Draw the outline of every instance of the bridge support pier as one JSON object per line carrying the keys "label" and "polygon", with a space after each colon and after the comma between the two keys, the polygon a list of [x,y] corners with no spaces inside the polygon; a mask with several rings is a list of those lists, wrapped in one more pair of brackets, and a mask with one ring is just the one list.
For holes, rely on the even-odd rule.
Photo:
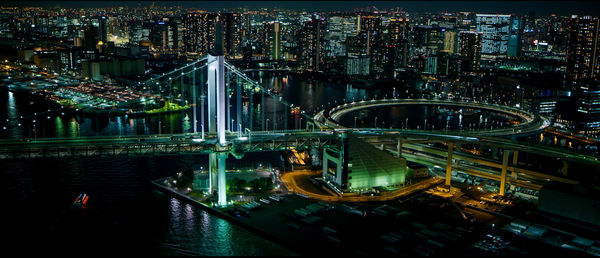
{"label": "bridge support pier", "polygon": [[561,174],[566,177],[567,175],[568,177],[568,168],[569,166],[567,161],[563,159],[562,161],[563,165],[562,169]]}
{"label": "bridge support pier", "polygon": [[276,98],[273,97],[273,106],[272,117],[273,127],[273,131],[276,131],[277,129],[277,124],[276,115],[277,107]]}
{"label": "bridge support pier", "polygon": [[212,195],[213,194],[217,191],[217,180],[218,166],[217,153],[210,153],[209,156],[209,191]]}
{"label": "bridge support pier", "polygon": [[210,192],[213,194],[217,194],[218,201],[218,205],[222,206],[227,204],[226,193],[226,160],[229,153],[223,152],[209,153],[209,176]]}
{"label": "bridge support pier", "polygon": [[505,194],[505,190],[507,173],[508,161],[510,153],[510,151],[505,149],[503,152],[503,159],[502,166],[500,186],[499,193],[502,196],[506,195]]}
{"label": "bridge support pier", "polygon": [[196,191],[202,190],[202,185],[203,181],[201,177],[200,176],[200,172],[197,172],[193,171],[193,178],[192,189]]}
{"label": "bridge support pier", "polygon": [[226,161],[228,153],[218,153],[217,155],[218,173],[218,202],[219,206],[223,206],[227,204],[226,187]]}
{"label": "bridge support pier", "polygon": [[455,147],[455,143],[450,143],[449,141],[448,145],[448,149],[447,162],[446,170],[445,185],[449,187],[451,186],[451,181],[452,165],[453,161],[452,158],[453,150]]}
{"label": "bridge support pier", "polygon": [[[519,151],[515,150],[514,152],[513,150],[513,156],[512,163],[513,167],[516,167],[518,163],[518,159]],[[513,170],[510,175],[511,181],[516,182],[517,178],[517,174],[516,170]],[[515,190],[515,186],[514,184],[510,184],[510,190],[513,191]]]}
{"label": "bridge support pier", "polygon": [[261,90],[261,107],[260,105],[261,112],[261,116],[262,124],[261,122],[262,127],[262,131],[265,131],[265,125],[266,121],[265,114],[265,100],[264,102],[265,95],[264,90]]}
{"label": "bridge support pier", "polygon": [[401,137],[400,136],[397,140],[397,155],[395,155],[399,158],[403,157],[402,156],[402,150],[403,138]]}
{"label": "bridge support pier", "polygon": [[498,156],[498,148],[496,147],[492,147],[492,156],[495,160]]}

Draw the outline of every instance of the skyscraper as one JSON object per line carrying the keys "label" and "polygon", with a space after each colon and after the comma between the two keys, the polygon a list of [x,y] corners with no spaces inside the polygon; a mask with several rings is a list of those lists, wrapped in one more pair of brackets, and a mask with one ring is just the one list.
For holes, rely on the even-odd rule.
{"label": "skyscraper", "polygon": [[588,81],[582,82],[578,89],[577,108],[577,127],[578,133],[595,136],[600,135],[600,81]]}
{"label": "skyscraper", "polygon": [[599,18],[587,16],[581,17],[577,16],[573,16],[568,22],[567,51],[566,86],[571,89],[575,89],[577,93],[577,128],[579,133],[591,135],[597,135],[600,131],[600,86],[598,82],[600,78],[600,63],[598,56],[600,49],[599,42]]}
{"label": "skyscraper", "polygon": [[184,48],[187,54],[194,54],[202,56],[208,53],[208,50],[214,46],[215,22],[217,18],[217,14],[204,12],[192,12],[194,13],[189,13],[184,16],[184,32],[183,34]]}
{"label": "skyscraper", "polygon": [[567,86],[576,89],[578,84],[583,81],[588,80],[598,79],[600,72],[600,63],[598,60],[598,56],[600,49],[598,42],[599,18],[587,16],[582,17],[574,16],[568,22],[567,51],[566,82]]}
{"label": "skyscraper", "polygon": [[395,19],[390,19],[390,22],[388,26],[388,30],[390,42],[395,48],[395,67],[406,67],[408,60],[408,46],[409,48],[408,40],[409,30],[410,32],[409,22],[410,22],[408,18],[399,18]]}
{"label": "skyscraper", "polygon": [[458,36],[456,31],[447,29],[444,29],[443,34],[443,47],[441,51],[451,54],[455,53],[457,49],[457,38]]}
{"label": "skyscraper", "polygon": [[241,58],[242,56],[243,25],[243,16],[239,13],[222,13],[218,15],[223,24],[224,42],[224,47],[225,55],[229,58]]}
{"label": "skyscraper", "polygon": [[281,23],[276,21],[264,23],[263,28],[265,36],[265,41],[263,46],[265,46],[264,53],[267,58],[271,60],[277,60],[281,59],[282,50],[281,47]]}
{"label": "skyscraper", "polygon": [[507,57],[520,57],[521,53],[522,41],[521,43],[523,28],[523,22],[521,17],[512,16],[511,18],[509,32],[509,36],[507,50]]}
{"label": "skyscraper", "polygon": [[299,56],[300,65],[304,69],[312,71],[320,71],[324,56],[324,46],[325,30],[324,21],[320,19],[313,19],[303,23],[303,25],[299,32],[298,36]]}
{"label": "skyscraper", "polygon": [[98,24],[99,22],[98,30],[98,34],[99,40],[103,42],[103,43],[107,43],[108,36],[107,27],[107,23],[108,19],[106,16],[102,15],[98,17]]}
{"label": "skyscraper", "polygon": [[461,57],[461,65],[460,69],[464,72],[470,72],[478,70],[480,60],[482,44],[482,33],[471,31],[459,31],[459,53]]}
{"label": "skyscraper", "polygon": [[355,36],[358,32],[357,24],[358,20],[357,16],[337,15],[329,17],[327,24],[327,33],[326,37],[327,43],[326,48],[327,56],[345,56],[346,52],[346,42],[347,38],[351,36]]}
{"label": "skyscraper", "polygon": [[381,27],[382,21],[380,17],[371,15],[363,16],[358,15],[358,25],[359,33],[366,33],[367,37],[366,48],[367,55],[371,55],[371,49],[374,44],[374,41],[376,41],[376,38],[381,37]]}
{"label": "skyscraper", "polygon": [[508,57],[508,45],[511,29],[511,15],[489,14],[476,14],[476,31],[482,33],[481,54],[482,59],[495,59],[499,57]]}
{"label": "skyscraper", "polygon": [[86,50],[95,50],[96,48],[96,44],[97,44],[99,40],[98,35],[98,28],[94,26],[86,26],[84,30],[84,46]]}

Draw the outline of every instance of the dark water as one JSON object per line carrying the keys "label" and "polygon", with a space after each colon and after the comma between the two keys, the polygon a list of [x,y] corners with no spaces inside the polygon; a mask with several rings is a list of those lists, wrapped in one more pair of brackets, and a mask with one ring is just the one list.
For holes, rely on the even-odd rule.
{"label": "dark water", "polygon": [[355,122],[357,127],[369,127],[398,128],[438,130],[464,130],[471,129],[475,130],[484,129],[510,127],[509,121],[513,120],[521,122],[519,118],[504,114],[483,110],[461,109],[457,107],[430,105],[397,105],[393,106],[382,106],[352,111],[343,115],[339,120],[340,124],[354,128]]}
{"label": "dark water", "polygon": [[[9,92],[4,86],[0,88],[0,109],[0,138],[11,138],[15,139],[90,136],[109,136],[193,132],[193,111],[136,116],[120,115],[110,117],[85,114],[72,110],[61,110],[54,107],[50,107],[42,101],[31,98],[28,94]],[[262,72],[256,72],[250,75],[255,78],[266,87],[278,91],[281,97],[310,114],[321,110],[324,106],[342,102],[346,100],[371,98],[384,95],[386,91],[378,90],[369,90],[354,88],[349,85],[332,82],[315,81],[307,80],[296,75],[279,75]],[[253,123],[252,130],[273,129],[283,129],[285,126],[284,113],[287,117],[287,129],[295,129],[306,126],[306,119],[298,115],[290,115],[290,110],[284,110],[284,106],[280,102],[266,95],[264,101],[264,115],[263,117],[261,94],[255,94],[253,108],[247,100],[242,103],[242,114],[244,127],[250,127],[249,112],[253,112]],[[237,121],[235,93],[230,98],[231,111],[228,117],[229,125],[236,130],[240,121]]]}
{"label": "dark water", "polygon": [[[49,254],[140,255],[287,255],[292,253],[226,221],[161,192],[154,190],[149,183],[152,179],[171,175],[183,168],[206,162],[206,156],[188,156],[183,157],[125,158],[110,159],[54,160],[38,160],[34,162],[2,161],[1,166],[3,210],[3,232],[9,239],[4,241],[3,252],[25,254]],[[72,202],[80,192],[86,192],[90,196],[89,209],[82,213],[71,209]]]}

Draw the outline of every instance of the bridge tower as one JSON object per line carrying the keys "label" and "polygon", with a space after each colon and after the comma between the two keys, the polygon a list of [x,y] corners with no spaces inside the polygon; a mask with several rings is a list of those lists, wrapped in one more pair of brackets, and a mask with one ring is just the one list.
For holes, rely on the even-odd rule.
{"label": "bridge tower", "polygon": [[[207,62],[208,62],[207,76],[208,80],[208,118],[209,133],[217,133],[218,140],[217,144],[224,148],[227,144],[225,135],[226,125],[226,88],[223,43],[223,30],[221,21],[217,21],[216,25],[215,46],[209,53]],[[218,201],[219,206],[226,205],[226,164],[227,152],[218,152],[209,155],[210,171],[211,192],[217,191]]]}

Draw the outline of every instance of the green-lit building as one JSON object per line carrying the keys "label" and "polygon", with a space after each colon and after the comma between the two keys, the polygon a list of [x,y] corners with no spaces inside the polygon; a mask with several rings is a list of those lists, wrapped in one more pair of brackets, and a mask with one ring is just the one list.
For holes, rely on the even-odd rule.
{"label": "green-lit building", "polygon": [[351,136],[344,136],[343,139],[344,144],[338,148],[328,148],[324,149],[323,158],[323,179],[343,192],[353,192],[376,187],[397,185],[405,182],[407,173],[406,160],[402,158],[398,158],[387,152],[378,149],[374,146],[355,137]]}

